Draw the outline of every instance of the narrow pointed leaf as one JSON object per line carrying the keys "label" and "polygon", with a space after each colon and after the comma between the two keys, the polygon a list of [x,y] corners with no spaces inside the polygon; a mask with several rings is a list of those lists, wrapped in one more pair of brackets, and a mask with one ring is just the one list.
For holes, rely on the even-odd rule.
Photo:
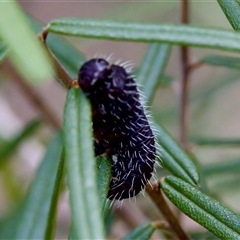
{"label": "narrow pointed leaf", "polygon": [[220,147],[225,145],[226,146],[234,146],[239,147],[240,145],[240,139],[236,138],[236,139],[227,138],[225,139],[214,137],[192,137],[191,140],[194,144],[200,145],[205,146],[203,145],[212,146],[220,146]]}
{"label": "narrow pointed leaf", "polygon": [[99,199],[99,195],[97,187],[96,164],[94,157],[92,135],[91,112],[90,106],[84,95],[80,93],[80,89],[71,89],[68,93],[64,116],[64,138],[66,154],[67,177],[70,196],[70,201],[72,220],[72,225],[75,239],[104,239],[104,235]]}
{"label": "narrow pointed leaf", "polygon": [[9,55],[13,63],[18,70],[24,77],[30,81],[41,81],[49,79],[53,76],[53,71],[51,63],[43,47],[40,42],[28,26],[27,21],[19,5],[14,1],[7,1],[1,2],[0,15],[0,34],[1,38],[6,45],[9,49]]}
{"label": "narrow pointed leaf", "polygon": [[109,188],[109,183],[111,175],[111,163],[109,159],[105,156],[99,155],[96,160],[97,170],[97,175],[98,179],[97,181],[99,193],[100,207],[102,213],[103,211],[105,206]]}
{"label": "narrow pointed leaf", "polygon": [[62,148],[62,139],[59,133],[50,143],[46,154],[34,180],[30,188],[25,201],[24,201],[18,221],[18,226],[14,229],[15,235],[15,239],[51,239],[55,236],[53,234],[54,229],[56,214],[57,202],[64,169],[63,164],[63,158],[61,158]]}
{"label": "narrow pointed leaf", "polygon": [[219,55],[209,55],[211,56],[207,56],[202,59],[201,62],[207,64],[217,66],[221,66],[229,68],[238,69],[240,68],[240,58],[238,57],[221,56]]}
{"label": "narrow pointed leaf", "polygon": [[223,0],[218,0],[218,2],[219,4],[226,16],[231,25],[232,25],[233,29],[238,30],[240,30],[240,17],[239,13],[240,9],[240,4],[239,0],[233,0],[229,1]]}
{"label": "narrow pointed leaf", "polygon": [[231,175],[235,173],[239,173],[240,171],[240,158],[236,158],[238,159],[230,159],[223,162],[213,163],[207,165],[203,165],[202,168],[203,174],[207,176],[215,174],[231,174]]}
{"label": "narrow pointed leaf", "polygon": [[54,20],[49,24],[48,29],[51,32],[68,35],[83,37],[104,39],[113,40],[133,41],[138,42],[165,42],[180,45],[210,48],[232,51],[240,51],[240,34],[230,31],[221,29],[202,27],[196,27],[184,25],[164,24],[125,22],[112,21],[92,19],[63,18]]}
{"label": "narrow pointed leaf", "polygon": [[37,120],[31,122],[16,136],[7,143],[0,148],[0,163],[4,161],[10,156],[12,155],[17,148],[23,141],[29,137],[37,130],[41,123],[41,122]]}
{"label": "narrow pointed leaf", "polygon": [[240,219],[237,215],[217,201],[209,197],[198,190],[194,187],[185,182],[180,179],[173,176],[168,176],[162,181],[161,186],[163,191],[170,200],[182,211],[191,218],[203,226],[215,235],[221,239],[232,240],[240,239]]}
{"label": "narrow pointed leaf", "polygon": [[163,165],[171,172],[176,176],[180,177],[181,178],[189,183],[193,185],[198,185],[199,181],[199,177],[196,166],[194,164],[192,160],[178,144],[174,141],[170,135],[163,127],[159,125],[155,125],[157,131],[156,131],[158,142],[163,149],[164,149],[162,154],[163,158]]}
{"label": "narrow pointed leaf", "polygon": [[[163,148],[160,153],[161,155],[161,163],[163,166],[164,167],[170,171],[173,175],[178,177],[193,185],[196,185],[196,183],[194,183],[188,172],[186,172],[185,168],[180,165],[178,159],[174,158]],[[184,162],[186,160],[183,160],[183,164]]]}
{"label": "narrow pointed leaf", "polygon": [[[86,60],[86,57],[76,48],[60,37],[51,35],[47,37],[47,44],[48,46],[61,64],[65,68],[72,78],[76,78],[77,76],[80,65]],[[30,16],[28,16],[28,21],[31,28],[36,34],[40,33],[42,31],[43,27],[42,23]]]}
{"label": "narrow pointed leaf", "polygon": [[159,84],[159,81],[163,75],[170,53],[170,46],[169,44],[165,44],[153,43],[149,48],[149,49],[139,70],[137,80],[140,85],[142,85],[142,89],[147,100],[149,103],[153,97],[158,84]]}
{"label": "narrow pointed leaf", "polygon": [[146,240],[150,239],[151,235],[153,234],[156,229],[156,226],[152,223],[147,223],[145,224],[140,226],[133,230],[133,231],[123,238],[121,239],[124,240],[130,240],[137,239]]}
{"label": "narrow pointed leaf", "polygon": [[0,64],[2,62],[7,55],[7,49],[5,45],[1,42],[0,43]]}
{"label": "narrow pointed leaf", "polygon": [[105,234],[105,235],[109,235],[108,234],[111,230],[111,228],[113,224],[115,216],[114,215],[112,209],[112,205],[110,201],[106,201],[106,203],[103,210],[102,215],[104,220]]}

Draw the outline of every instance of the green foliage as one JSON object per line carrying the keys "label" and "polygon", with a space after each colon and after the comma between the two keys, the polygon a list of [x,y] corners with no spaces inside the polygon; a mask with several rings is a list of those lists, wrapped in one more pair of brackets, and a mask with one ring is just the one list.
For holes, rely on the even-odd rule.
{"label": "green foliage", "polygon": [[32,135],[38,128],[41,122],[37,120],[29,123],[19,134],[9,141],[3,144],[2,145],[0,149],[0,163],[2,163],[12,155],[16,149],[24,140]]}
{"label": "green foliage", "polygon": [[240,51],[240,34],[225,30],[220,29],[197,27],[182,25],[160,24],[142,23],[122,22],[85,19],[67,18],[53,20],[50,24],[48,29],[50,32],[74,36],[103,39],[114,40],[119,40],[141,42],[165,42],[174,44],[217,49],[232,51]]}
{"label": "green foliage", "polygon": [[7,55],[7,49],[3,43],[1,41],[0,44],[0,64]]}
{"label": "green foliage", "polygon": [[187,215],[206,228],[217,236],[222,239],[240,239],[240,218],[235,214],[224,206],[219,203],[206,195],[202,193],[194,187],[179,179],[173,176],[169,176],[164,179],[161,184],[163,191],[170,200],[182,211]]}
{"label": "green foliage", "polygon": [[142,225],[132,231],[129,235],[125,236],[122,240],[126,240],[137,239],[146,240],[150,238],[153,233],[156,229],[156,227],[155,225],[151,223],[147,223],[147,224]]}
{"label": "green foliage", "polygon": [[[63,137],[59,134],[52,140],[48,146],[46,154],[23,201],[14,212],[0,221],[0,239],[54,239],[54,234],[58,199],[65,174],[67,179],[67,187],[69,191],[69,201],[71,212],[71,229],[69,239],[106,239],[104,229],[108,229],[111,221],[111,209],[107,201],[107,197],[111,172],[111,162],[104,156],[94,157],[92,137],[91,108],[86,98],[79,89],[72,89],[68,91],[64,114]],[[137,81],[142,85],[141,90],[145,92],[147,103],[153,102],[157,92],[163,86],[162,81],[167,76],[166,67],[169,63],[172,45],[177,45],[215,49],[238,53],[240,49],[240,34],[233,31],[208,27],[196,27],[192,26],[157,23],[123,22],[115,21],[68,18],[53,20],[48,24],[48,32],[80,37],[149,43],[149,47],[137,73]],[[225,174],[231,174],[240,170],[239,158],[235,158],[227,163],[206,164],[198,169],[195,156],[189,154],[181,148],[168,131],[154,118],[154,125],[157,131],[157,140],[161,147],[160,156],[160,164],[174,176],[166,176],[161,183],[162,190],[170,201],[184,213],[207,229],[210,233],[222,239],[240,239],[240,217],[211,196],[208,187],[205,182],[209,176],[220,175],[225,179]],[[51,66],[44,50],[33,33],[41,32],[41,25],[35,20],[24,15],[15,2],[2,4],[0,10],[0,31],[1,39],[4,43],[0,42],[0,62],[9,54],[15,66],[27,80],[40,81],[51,76]],[[47,44],[58,60],[74,79],[77,75],[79,65],[85,61],[85,56],[71,45],[58,37],[50,35],[47,40]],[[39,123],[34,121],[25,127],[22,132],[9,141],[4,143],[0,150],[0,162],[6,164],[16,148],[38,129]],[[193,94],[190,98],[191,103],[203,98],[202,105],[198,106],[201,110],[205,108],[206,103],[220,90],[234,82],[240,76],[238,71],[232,79],[228,76],[214,84]],[[209,55],[200,59],[198,63],[219,66],[223,66],[229,69],[239,69],[240,63],[239,57],[213,55]],[[212,147],[231,146],[239,146],[239,138],[233,139],[214,137],[205,138],[197,136],[191,139],[195,145]],[[240,8],[239,1],[226,1],[218,0],[220,6],[235,30],[239,30],[240,20],[237,9]],[[151,222],[136,228],[122,239],[149,239],[157,227]],[[167,103],[165,117],[177,109]],[[193,235],[193,239],[198,239],[202,234]],[[173,80],[168,83],[171,88]],[[63,169],[66,164],[66,174]],[[204,178],[200,183],[200,177]],[[202,188],[197,190],[200,184]]]}
{"label": "green foliage", "polygon": [[105,207],[108,193],[109,187],[109,183],[111,175],[111,161],[105,156],[104,156],[101,155],[96,158],[97,172],[98,180],[97,178],[98,191],[99,189],[100,206],[101,212],[103,212]]}
{"label": "green foliage", "polygon": [[218,0],[218,2],[223,11],[228,19],[233,28],[233,29],[238,30],[240,29],[240,18],[239,14],[240,8],[240,4],[239,0],[226,1],[224,0]]}
{"label": "green foliage", "polygon": [[[65,69],[67,70],[71,77],[75,78],[77,76],[78,68],[79,70],[79,65],[83,63],[86,59],[84,55],[76,48],[72,45],[60,38],[55,36],[49,36],[47,40],[47,44],[50,49],[54,54]],[[43,27],[41,23],[35,19],[30,17],[28,17],[28,21],[33,32],[34,31],[37,35],[41,32]]]}
{"label": "green foliage", "polygon": [[146,55],[145,56],[139,71],[138,74],[137,79],[138,83],[142,86],[142,91],[144,91],[144,95],[149,102],[151,101],[158,86],[161,82],[160,80],[163,75],[170,53],[170,45],[168,44],[163,44],[153,43],[149,48]]}
{"label": "green foliage", "polygon": [[80,93],[79,89],[71,89],[68,94],[65,108],[64,119],[64,138],[66,153],[66,160],[68,184],[70,193],[70,198],[72,218],[73,230],[75,238],[80,239],[104,239],[104,233],[100,215],[100,208],[99,197],[97,188],[95,159],[94,158],[91,128],[91,112],[89,104],[84,95]]}
{"label": "green foliage", "polygon": [[164,128],[159,125],[157,127],[156,125],[157,133],[157,138],[159,143],[163,149],[162,152],[162,163],[164,167],[165,167],[171,172],[175,175],[183,179],[187,182],[193,185],[198,185],[199,181],[199,177],[196,166],[194,164],[190,157],[185,153],[171,137]]}
{"label": "green foliage", "polygon": [[206,64],[217,66],[221,66],[229,68],[239,69],[240,65],[240,58],[236,57],[222,56],[216,55],[212,55],[210,56],[206,56],[200,61]]}
{"label": "green foliage", "polygon": [[30,81],[40,81],[47,80],[52,77],[53,73],[52,66],[50,61],[45,51],[36,38],[31,30],[27,24],[25,17],[23,13],[15,1],[9,2],[2,2],[0,10],[0,34],[1,38],[9,49],[9,54],[15,66],[18,70],[24,77]]}
{"label": "green foliage", "polygon": [[46,154],[32,183],[25,199],[14,213],[0,224],[0,239],[51,239],[54,235],[55,230],[56,212],[58,197],[62,181],[64,166],[63,168],[64,159],[61,155],[62,151],[62,139],[59,133],[49,144]]}

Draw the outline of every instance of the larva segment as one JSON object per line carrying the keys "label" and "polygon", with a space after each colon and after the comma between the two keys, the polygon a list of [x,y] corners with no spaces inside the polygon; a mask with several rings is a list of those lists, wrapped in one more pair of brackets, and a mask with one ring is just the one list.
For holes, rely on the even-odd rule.
{"label": "larva segment", "polygon": [[99,58],[88,60],[80,69],[78,79],[79,85],[90,101],[92,106],[93,128],[94,137],[95,155],[106,154],[110,157],[112,164],[110,185],[108,198],[112,200],[119,200],[137,195],[145,186],[151,177],[154,169],[154,165],[156,156],[156,152],[154,136],[139,99],[139,93],[135,82],[129,73],[122,67],[114,64],[110,65],[106,60]]}

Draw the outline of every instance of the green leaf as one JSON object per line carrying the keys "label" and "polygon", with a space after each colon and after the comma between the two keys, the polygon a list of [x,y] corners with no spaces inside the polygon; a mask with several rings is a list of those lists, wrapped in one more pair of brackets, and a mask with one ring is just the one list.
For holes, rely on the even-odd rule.
{"label": "green leaf", "polygon": [[211,233],[207,231],[208,232],[199,231],[201,232],[195,232],[191,234],[191,240],[218,240],[218,238]]}
{"label": "green leaf", "polygon": [[36,120],[31,122],[16,136],[7,143],[0,148],[0,163],[4,162],[10,155],[14,153],[14,152],[17,148],[25,139],[29,137],[37,130],[41,123],[40,121]]}
{"label": "green leaf", "polygon": [[50,239],[54,238],[54,228],[56,216],[56,211],[61,182],[62,180],[64,167],[63,166],[64,162],[61,156],[62,150],[62,139],[59,133],[50,143],[47,150],[46,154],[39,168],[35,178],[29,190],[26,198],[23,204],[20,216],[18,220],[18,226],[14,229],[15,235],[15,239]]}
{"label": "green leaf", "polygon": [[236,139],[226,138],[225,139],[214,137],[191,137],[191,142],[193,142],[195,144],[203,146],[207,145],[208,146],[220,146],[218,147],[227,146],[234,146],[239,147],[240,145],[240,139]]}
{"label": "green leaf", "polygon": [[194,164],[192,160],[178,144],[174,141],[170,135],[163,127],[159,125],[155,125],[158,142],[163,149],[162,152],[160,150],[160,156],[162,153],[162,164],[171,172],[175,175],[181,178],[187,182],[193,185],[198,185],[199,181],[199,177],[196,166]]}
{"label": "green leaf", "polygon": [[102,213],[103,211],[105,206],[109,188],[109,183],[111,175],[111,164],[110,159],[106,158],[108,157],[102,155],[98,156],[96,160],[97,162],[97,174],[98,178],[97,182],[99,193],[100,199],[100,207]]}
{"label": "green leaf", "polygon": [[[82,63],[86,61],[86,57],[76,48],[60,37],[49,35],[47,39],[47,44],[48,46],[61,64],[65,68],[72,78],[76,78],[80,67]],[[28,21],[30,26],[33,31],[37,34],[42,31],[43,25],[37,20],[32,17],[28,16]]]}
{"label": "green leaf", "polygon": [[196,27],[184,25],[164,24],[142,23],[112,21],[93,19],[95,20],[88,19],[66,18],[57,19],[50,22],[48,29],[51,32],[68,35],[83,37],[104,39],[113,40],[133,41],[138,42],[164,42],[181,45],[190,46],[210,48],[226,50],[235,52],[240,50],[240,34],[231,31],[213,28],[200,27]]}
{"label": "green leaf", "polygon": [[137,239],[146,240],[150,239],[151,235],[153,234],[156,229],[156,226],[152,223],[147,223],[145,224],[140,226],[134,229],[133,231],[123,238],[121,239],[124,240],[130,240]]}
{"label": "green leaf", "polygon": [[178,160],[177,160],[174,158],[163,148],[160,153],[161,157],[161,163],[163,166],[164,167],[170,171],[173,175],[178,177],[193,185],[196,185],[192,180],[188,173],[186,172],[185,168],[180,165]]}
{"label": "green leaf", "polygon": [[20,217],[21,217],[22,211],[22,205],[20,204],[16,207],[15,207],[11,213],[5,217],[1,219],[0,224],[0,239],[2,240],[11,239],[11,240],[15,239],[15,231],[12,230],[17,228],[16,227],[18,226]]}
{"label": "green leaf", "polygon": [[237,215],[221,204],[218,201],[214,200],[201,192],[192,186],[181,180],[173,176],[168,176],[162,181],[161,186],[163,191],[170,200],[182,211],[191,218],[207,229],[219,238],[228,240],[233,239],[233,240],[240,239],[240,219]]}
{"label": "green leaf", "polygon": [[203,165],[202,168],[203,174],[205,174],[207,176],[215,174],[233,174],[234,172],[237,173],[240,171],[240,158],[236,158],[238,159],[230,159],[223,162],[213,163],[207,165]]}
{"label": "green leaf", "polygon": [[209,55],[211,56],[207,56],[202,59],[201,62],[207,64],[217,66],[221,66],[229,68],[239,69],[240,67],[240,58],[238,57],[223,56],[217,55]]}
{"label": "green leaf", "polygon": [[147,100],[151,101],[153,97],[158,84],[159,84],[159,80],[163,75],[170,53],[170,45],[168,44],[164,44],[155,43],[151,44],[147,53],[145,56],[139,71],[138,73],[137,80],[140,85],[142,85],[142,90],[143,90]]}
{"label": "green leaf", "polygon": [[174,78],[172,76],[163,74],[163,77],[162,75],[158,83],[158,87],[162,88],[167,87],[169,87],[172,83],[174,80]]}
{"label": "green leaf", "polygon": [[239,0],[233,0],[229,1],[223,0],[218,0],[218,2],[219,4],[226,16],[231,25],[232,25],[233,29],[238,30],[240,29],[240,17],[239,13],[240,9],[240,4]]}
{"label": "green leaf", "polygon": [[43,47],[40,42],[30,29],[28,25],[25,17],[23,13],[18,4],[14,1],[7,1],[1,2],[0,15],[0,34],[1,38],[6,45],[9,49],[9,55],[13,63],[20,73],[27,79],[32,82],[35,81],[41,81],[49,79],[53,76],[53,71],[51,63]]}
{"label": "green leaf", "polygon": [[112,205],[111,201],[106,201],[106,204],[105,205],[102,213],[104,220],[105,233],[107,233],[104,235],[108,235],[108,234],[111,230],[111,228],[113,224],[115,217],[112,210]]}
{"label": "green leaf", "polygon": [[[219,78],[219,76],[215,79],[209,79],[208,84],[203,87],[197,88],[194,90],[190,92],[190,101],[191,103],[195,103],[200,100],[197,111],[199,111],[193,115],[196,121],[197,121],[199,117],[202,117],[203,111],[207,111],[206,110],[209,106],[209,101],[217,95],[222,89],[232,86],[232,84],[237,82],[238,80],[239,82],[240,75],[239,71],[234,72],[229,74],[229,72],[223,76]],[[177,114],[179,106],[175,100],[175,105],[169,104],[161,111],[159,118],[162,122],[169,121],[170,116],[171,117],[177,117]]]}
{"label": "green leaf", "polygon": [[96,166],[93,149],[91,116],[91,109],[89,104],[85,97],[81,92],[80,89],[71,89],[68,93],[64,116],[64,135],[66,154],[67,177],[70,195],[70,203],[72,218],[72,224],[74,235],[77,239],[104,239],[104,233],[101,214],[97,185]]}
{"label": "green leaf", "polygon": [[2,62],[7,55],[7,51],[8,52],[6,47],[5,46],[1,41],[0,44],[0,64]]}

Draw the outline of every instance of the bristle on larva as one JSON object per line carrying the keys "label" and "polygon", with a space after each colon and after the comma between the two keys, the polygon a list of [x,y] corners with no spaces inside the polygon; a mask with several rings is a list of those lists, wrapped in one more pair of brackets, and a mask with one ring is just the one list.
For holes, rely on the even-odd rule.
{"label": "bristle on larva", "polygon": [[92,107],[93,129],[95,151],[95,155],[106,154],[111,160],[111,176],[108,197],[111,200],[121,200],[127,198],[134,197],[145,188],[145,186],[153,175],[154,165],[156,158],[156,145],[155,138],[144,108],[140,100],[140,94],[138,90],[137,85],[131,75],[125,68],[130,66],[128,62],[121,65],[111,64],[106,60],[101,58],[94,58],[83,64],[80,69],[78,79],[79,85],[90,101]]}

